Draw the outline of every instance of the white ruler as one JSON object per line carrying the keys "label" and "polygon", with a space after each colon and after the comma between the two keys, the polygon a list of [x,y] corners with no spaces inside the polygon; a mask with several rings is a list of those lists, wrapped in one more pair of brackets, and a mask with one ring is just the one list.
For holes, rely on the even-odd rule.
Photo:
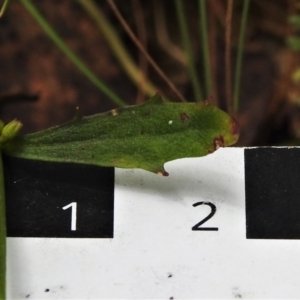
{"label": "white ruler", "polygon": [[[166,164],[166,170],[170,173],[170,177],[163,177],[139,170],[128,170],[116,169],[115,184],[114,239],[60,238],[8,238],[8,272],[7,277],[8,299],[173,299],[300,298],[299,280],[300,276],[300,240],[260,240],[246,238],[244,168],[244,149],[226,148],[204,158],[190,159],[183,159]],[[210,215],[209,219],[200,226],[199,223]]]}

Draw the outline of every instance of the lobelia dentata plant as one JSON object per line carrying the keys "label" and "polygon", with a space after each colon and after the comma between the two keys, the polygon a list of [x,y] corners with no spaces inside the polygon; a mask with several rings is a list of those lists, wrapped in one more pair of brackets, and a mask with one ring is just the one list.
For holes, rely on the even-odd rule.
{"label": "lobelia dentata plant", "polygon": [[[230,146],[237,141],[239,133],[238,126],[235,120],[230,116],[216,107],[206,102],[198,103],[175,103],[163,101],[160,95],[156,95],[143,104],[118,108],[108,112],[82,118],[78,112],[74,119],[62,125],[39,132],[22,136],[17,135],[23,125],[17,119],[5,125],[0,120],[0,271],[0,300],[5,298],[6,256],[6,234],[5,197],[2,158],[2,153],[21,158],[66,163],[78,163],[125,168],[138,168],[166,176],[168,175],[164,168],[165,162],[181,158],[206,156],[221,147]],[[29,0],[20,0],[22,4],[53,41],[85,76],[118,105],[124,105],[123,101],[113,92],[108,89],[64,42],[57,34]],[[199,0],[199,8],[201,15],[201,27],[204,51],[204,60],[207,89],[205,95],[210,95],[211,86],[209,68],[209,47],[206,23],[206,0]],[[99,17],[99,7],[92,6],[93,0],[78,0],[85,10],[96,20],[104,22],[100,27],[104,33],[108,31],[107,38],[112,46],[117,39],[112,30],[107,30],[109,26],[103,17]],[[187,38],[188,34],[183,13],[181,0],[176,0],[178,18],[186,50],[190,47]],[[236,86],[239,87],[241,63],[237,63]],[[119,57],[124,58],[128,66],[128,56],[120,53],[120,44],[116,43]],[[246,22],[249,0],[245,0],[243,18]],[[0,12],[2,16],[10,0],[4,0],[4,4]],[[240,37],[239,58],[241,62],[243,39]],[[192,68],[194,64],[191,53],[189,57],[192,75],[196,71]],[[239,97],[239,92],[237,88],[233,98],[237,104]],[[199,80],[195,76],[191,76],[194,85],[199,85]],[[135,71],[135,79],[140,85],[139,72]],[[132,74],[135,68],[127,67],[128,74]],[[155,90],[149,83],[146,92]],[[242,26],[241,37],[242,37],[246,26]],[[238,105],[235,104],[235,113]],[[200,100],[201,96],[194,99]],[[110,4],[114,1],[108,0]]]}

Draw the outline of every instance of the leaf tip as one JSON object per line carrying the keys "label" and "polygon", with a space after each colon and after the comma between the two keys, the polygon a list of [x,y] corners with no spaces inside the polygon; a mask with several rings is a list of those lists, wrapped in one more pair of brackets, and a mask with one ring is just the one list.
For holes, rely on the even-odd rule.
{"label": "leaf tip", "polygon": [[159,174],[157,175],[165,176],[165,177],[169,176],[169,173],[165,171],[165,169],[163,167],[155,173]]}

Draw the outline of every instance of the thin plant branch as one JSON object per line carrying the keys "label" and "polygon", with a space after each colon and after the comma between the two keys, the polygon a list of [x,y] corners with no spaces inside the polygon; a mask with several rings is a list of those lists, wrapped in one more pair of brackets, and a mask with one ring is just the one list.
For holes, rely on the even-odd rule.
{"label": "thin plant branch", "polygon": [[158,1],[154,1],[154,8],[155,16],[154,18],[155,28],[157,40],[162,49],[167,53],[174,59],[180,63],[185,66],[187,65],[187,62],[185,54],[181,48],[176,44],[172,42],[170,38],[167,30],[166,19],[166,15],[164,9],[164,3],[160,0],[156,0]]}
{"label": "thin plant branch", "polygon": [[203,99],[202,93],[200,85],[200,81],[197,74],[195,61],[192,49],[191,40],[189,36],[186,19],[185,17],[183,4],[182,0],[175,0],[175,3],[178,20],[180,30],[183,44],[187,57],[188,69],[189,75],[192,82],[195,100],[198,101],[204,100]]}
{"label": "thin plant branch", "polygon": [[218,22],[217,18],[215,14],[214,6],[214,2],[208,1],[207,4],[209,7],[209,11],[211,12],[208,16],[209,38],[210,36],[210,55],[211,69],[212,77],[211,75],[212,85],[212,94],[214,97],[215,104],[220,107],[219,100],[220,102],[219,94],[219,90],[217,80],[218,68],[219,70],[220,66],[218,59],[218,47],[217,43],[218,37],[217,39],[218,33],[218,28],[217,24]]}
{"label": "thin plant branch", "polygon": [[221,26],[221,27],[225,27],[225,25],[226,21],[224,16],[226,15],[226,8],[224,4],[226,4],[224,0],[215,0],[211,1],[208,1],[209,4],[211,8],[214,13],[214,15],[217,21]]}
{"label": "thin plant branch", "polygon": [[[131,0],[131,1],[133,8],[135,20],[137,31],[138,38],[141,42],[145,49],[147,48],[147,30],[145,24],[145,18],[143,9],[140,0]],[[139,53],[139,66],[142,72],[142,75],[140,79],[140,84],[139,86],[137,99],[136,103],[138,104],[143,102],[144,98],[144,87],[147,83],[148,71],[148,64],[147,60],[144,55],[140,52]]]}
{"label": "thin plant branch", "polygon": [[246,27],[247,20],[250,2],[250,0],[244,0],[243,4],[243,8],[241,22],[241,26],[239,36],[238,49],[237,53],[236,66],[234,81],[234,93],[233,100],[234,98],[233,108],[235,113],[239,112],[238,111],[239,106],[239,102],[241,83],[241,75],[242,65],[243,53],[245,37]]}
{"label": "thin plant branch", "polygon": [[112,0],[107,0],[108,3],[115,15],[118,19],[129,36],[138,48],[144,55],[148,61],[155,70],[168,85],[170,88],[178,98],[182,101],[186,101],[182,94],[179,91],[168,77],[155,62],[143,46],[131,29],[126,21],[121,14],[114,1]]}
{"label": "thin plant branch", "polygon": [[6,218],[5,199],[5,195],[4,174],[3,167],[2,154],[0,150],[0,299],[3,300],[7,298],[5,298],[6,292]]}
{"label": "thin plant branch", "polygon": [[227,0],[226,22],[225,43],[225,85],[226,95],[227,109],[229,113],[232,111],[232,80],[231,75],[232,77],[231,68],[231,46],[232,18],[233,4],[233,0]]}
{"label": "thin plant branch", "polygon": [[56,32],[41,14],[30,0],[20,0],[23,5],[35,20],[52,40],[55,44],[71,61],[90,81],[95,85],[108,97],[115,103],[121,106],[125,105],[125,102],[122,100],[99,79],[87,66],[67,45]]}
{"label": "thin plant branch", "polygon": [[211,95],[212,87],[211,67],[209,51],[209,41],[208,37],[207,18],[207,13],[206,0],[199,0],[200,20],[200,27],[202,39],[203,59],[205,74],[205,79],[204,77],[205,85],[205,98],[206,98]]}
{"label": "thin plant branch", "polygon": [[[139,87],[141,87],[140,84],[143,74],[131,57],[122,42],[113,26],[109,22],[99,7],[91,0],[77,0],[90,17],[95,23],[104,36],[111,49],[114,54],[120,65],[132,81]],[[144,92],[149,96],[153,96],[158,89],[152,84],[148,80],[142,87]]]}
{"label": "thin plant branch", "polygon": [[5,0],[1,8],[0,13],[0,18],[3,16],[8,6],[10,0]]}

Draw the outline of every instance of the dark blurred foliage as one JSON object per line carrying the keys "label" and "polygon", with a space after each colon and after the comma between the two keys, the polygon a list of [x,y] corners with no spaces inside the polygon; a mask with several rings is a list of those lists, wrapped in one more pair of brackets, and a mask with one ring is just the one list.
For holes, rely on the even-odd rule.
{"label": "dark blurred foliage", "polygon": [[[36,131],[65,122],[73,117],[78,105],[84,114],[88,115],[114,108],[114,104],[83,76],[50,40],[18,1],[11,1],[7,11],[0,22],[0,118],[6,122],[17,117],[24,123],[23,133]],[[239,121],[241,128],[241,135],[238,146],[268,145],[295,145],[300,137],[300,85],[292,80],[292,75],[299,67],[299,53],[295,52],[287,46],[286,39],[292,34],[297,34],[297,30],[288,21],[289,16],[299,13],[296,0],[251,0],[244,53],[244,62],[239,111],[236,117]],[[125,101],[131,105],[145,98],[129,79],[119,65],[102,34],[78,3],[72,0],[60,1],[35,1],[37,7],[67,43],[99,77]],[[128,23],[146,45],[149,52],[189,101],[193,101],[192,90],[186,66],[179,53],[176,57],[176,46],[181,44],[173,0],[162,1],[120,0],[115,1]],[[224,83],[224,59],[226,0],[208,0],[208,29],[214,88],[213,95],[220,107],[224,107],[225,100]],[[194,52],[200,74],[203,69],[201,43],[199,32],[199,14],[196,1],[184,1]],[[105,1],[95,1],[112,23],[137,63],[143,62],[139,53],[110,9]],[[233,15],[232,53],[233,63],[236,56],[237,42],[241,19],[242,1],[235,0]],[[150,67],[143,63],[141,67],[149,79],[169,98],[175,98],[169,88]],[[139,36],[139,27],[147,29]],[[172,47],[166,43],[169,39],[172,43]]]}

